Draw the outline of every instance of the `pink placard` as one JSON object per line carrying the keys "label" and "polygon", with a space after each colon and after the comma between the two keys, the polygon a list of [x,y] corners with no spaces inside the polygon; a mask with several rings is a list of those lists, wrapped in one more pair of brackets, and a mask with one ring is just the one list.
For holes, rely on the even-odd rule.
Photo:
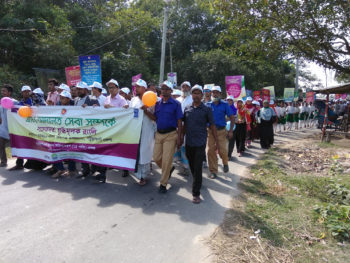
{"label": "pink placard", "polygon": [[242,75],[238,75],[240,76],[226,76],[225,79],[226,88],[227,94],[230,96],[234,96],[232,97],[237,98],[240,96],[242,87]]}
{"label": "pink placard", "polygon": [[66,79],[68,87],[69,86],[74,86],[81,81],[81,75],[80,66],[73,66],[65,68]]}
{"label": "pink placard", "polygon": [[312,92],[307,92],[306,95],[306,102],[309,103],[314,101],[314,94],[316,93]]}
{"label": "pink placard", "polygon": [[139,74],[132,77],[132,87],[133,95],[136,96],[136,93],[134,83],[138,81],[138,80],[142,78],[142,74]]}
{"label": "pink placard", "polygon": [[260,99],[261,99],[261,91],[253,91],[253,99],[257,101]]}

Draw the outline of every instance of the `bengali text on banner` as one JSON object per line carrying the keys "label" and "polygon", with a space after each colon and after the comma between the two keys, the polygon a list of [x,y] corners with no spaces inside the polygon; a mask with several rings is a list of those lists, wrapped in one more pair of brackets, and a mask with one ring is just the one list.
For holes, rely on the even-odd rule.
{"label": "bengali text on banner", "polygon": [[49,112],[46,107],[37,108],[33,106],[33,117],[23,118],[14,112],[8,112],[8,120],[12,154],[13,156],[26,159],[33,159],[43,161],[47,163],[54,163],[66,160],[71,160],[119,169],[134,170],[136,162],[140,138],[143,115],[143,111],[134,108],[124,109],[113,108],[107,109],[100,107],[88,107],[84,108],[71,106],[51,106]]}

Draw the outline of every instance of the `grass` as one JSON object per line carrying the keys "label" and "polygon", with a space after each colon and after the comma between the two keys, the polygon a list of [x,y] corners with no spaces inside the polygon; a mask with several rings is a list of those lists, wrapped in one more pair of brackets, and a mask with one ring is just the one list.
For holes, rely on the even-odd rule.
{"label": "grass", "polygon": [[[336,174],[326,177],[321,177],[315,174],[294,174],[283,168],[286,164],[282,161],[280,149],[271,149],[251,169],[251,178],[242,178],[239,184],[242,194],[233,201],[232,208],[227,212],[224,222],[219,230],[213,236],[211,243],[213,250],[217,257],[217,262],[301,262],[349,262],[350,254],[350,246],[349,242],[342,243],[331,234],[320,221],[314,209],[316,205],[323,205],[330,200],[327,194],[327,187],[335,181],[350,188],[350,175]],[[257,239],[251,239],[250,236],[257,236],[254,231],[261,229]],[[223,243],[226,249],[221,248]],[[331,147],[328,143],[327,147]]]}

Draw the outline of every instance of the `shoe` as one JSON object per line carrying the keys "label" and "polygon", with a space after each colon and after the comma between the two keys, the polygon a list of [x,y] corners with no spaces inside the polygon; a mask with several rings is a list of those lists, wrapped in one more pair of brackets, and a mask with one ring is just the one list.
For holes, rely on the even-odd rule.
{"label": "shoe", "polygon": [[139,180],[139,185],[142,186],[144,186],[146,184],[146,180],[143,178],[141,178],[140,182]]}
{"label": "shoe", "polygon": [[0,167],[7,167],[7,163],[2,163],[1,162]]}
{"label": "shoe", "polygon": [[75,177],[76,173],[76,171],[67,171],[63,174],[61,175],[65,177],[70,177],[71,178]]}
{"label": "shoe", "polygon": [[199,204],[201,201],[200,197],[198,196],[193,196],[192,203],[197,204]]}
{"label": "shoe", "polygon": [[83,179],[84,179],[88,177],[90,173],[88,172],[83,172],[79,174],[76,178]]}
{"label": "shoe", "polygon": [[21,170],[24,169],[24,166],[17,166],[17,165],[9,169],[9,171]]}
{"label": "shoe", "polygon": [[223,169],[224,173],[227,173],[229,170],[229,166],[228,165],[224,165]]}
{"label": "shoe", "polygon": [[127,177],[129,175],[129,171],[127,170],[123,170],[122,178],[123,177]]}
{"label": "shoe", "polygon": [[162,185],[160,185],[159,189],[159,193],[165,194],[167,191],[166,187]]}
{"label": "shoe", "polygon": [[208,176],[210,177],[208,178],[213,179],[217,178],[217,175],[215,173],[210,173],[212,174]]}
{"label": "shoe", "polygon": [[106,175],[100,174],[98,174],[95,178],[97,181],[101,183],[105,183],[106,181]]}
{"label": "shoe", "polygon": [[240,152],[239,155],[239,157],[242,157],[243,156],[243,152]]}
{"label": "shoe", "polygon": [[60,170],[58,171],[50,177],[54,178],[52,179],[55,179],[61,177],[64,173],[66,171],[62,170]]}
{"label": "shoe", "polygon": [[175,167],[176,166],[172,166],[171,171],[170,169],[169,180],[171,178],[173,171],[174,173]]}

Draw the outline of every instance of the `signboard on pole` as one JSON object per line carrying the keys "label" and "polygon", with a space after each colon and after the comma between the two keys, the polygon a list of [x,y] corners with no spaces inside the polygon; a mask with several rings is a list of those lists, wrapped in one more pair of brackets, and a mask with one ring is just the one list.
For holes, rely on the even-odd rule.
{"label": "signboard on pole", "polygon": [[284,88],[284,101],[287,102],[292,102],[294,98],[294,90],[296,89],[292,88]]}
{"label": "signboard on pole", "polygon": [[270,97],[271,99],[275,99],[275,91],[274,86],[269,86],[262,88],[270,91]]}
{"label": "signboard on pole", "polygon": [[241,91],[244,86],[244,76],[242,75],[238,75],[240,76],[227,76],[225,77],[226,91],[229,96],[234,96],[232,97],[237,98],[241,96]]}
{"label": "signboard on pole", "polygon": [[262,89],[262,99],[263,101],[268,100],[270,103],[270,90],[268,89],[264,89],[266,88]]}
{"label": "signboard on pole", "polygon": [[315,93],[313,92],[307,92],[306,95],[306,101],[307,103],[314,102],[315,97]]}
{"label": "signboard on pole", "polygon": [[80,66],[70,66],[72,67],[67,67],[65,68],[66,80],[68,86],[74,86],[81,81],[81,77]]}
{"label": "signboard on pole", "polygon": [[171,72],[167,74],[167,80],[171,82],[175,88],[176,86],[177,88],[177,73],[175,72]]}
{"label": "signboard on pole", "polygon": [[85,81],[88,85],[92,85],[94,81],[101,83],[102,83],[101,66],[100,60],[100,56],[98,55],[91,55],[87,56],[79,56],[79,61],[81,73],[81,81]]}
{"label": "signboard on pole", "polygon": [[253,91],[253,99],[257,101],[260,99],[261,99],[261,91]]}

